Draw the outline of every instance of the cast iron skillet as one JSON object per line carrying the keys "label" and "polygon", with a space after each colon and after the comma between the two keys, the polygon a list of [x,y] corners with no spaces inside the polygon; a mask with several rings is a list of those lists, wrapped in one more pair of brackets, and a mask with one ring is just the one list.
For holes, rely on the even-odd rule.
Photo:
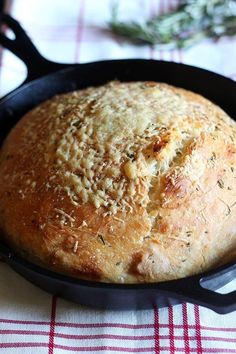
{"label": "cast iron skillet", "polygon": [[[24,83],[18,88],[3,98],[0,102],[0,143],[4,139],[9,131],[20,118],[28,111],[40,103],[56,94],[103,84],[110,80],[118,79],[122,81],[152,80],[164,82],[185,88],[199,93],[220,105],[232,118],[236,116],[236,83],[226,78],[208,71],[185,65],[161,61],[136,59],[132,60],[114,60],[72,65],[50,62],[41,56],[17,21],[13,19],[8,15],[2,15],[0,20],[14,32],[15,39],[11,40],[2,33],[0,35],[0,43],[20,58],[27,65],[28,75]],[[76,279],[58,274],[31,263],[16,255],[7,245],[0,241],[0,255],[14,270],[33,283],[49,292],[78,303],[102,308],[119,310],[132,309],[146,309],[154,307],[162,307],[186,301],[208,307],[219,313],[226,313],[236,310],[236,291],[223,295],[212,291],[226,284],[236,276],[236,266],[234,262],[210,272],[182,279],[160,283],[122,285],[124,284],[110,284]]]}

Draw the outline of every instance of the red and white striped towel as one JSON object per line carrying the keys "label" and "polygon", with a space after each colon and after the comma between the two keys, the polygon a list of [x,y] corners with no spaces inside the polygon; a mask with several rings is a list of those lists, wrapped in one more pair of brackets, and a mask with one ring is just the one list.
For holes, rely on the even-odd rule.
{"label": "red and white striped towel", "polygon": [[[5,354],[12,353],[23,354],[56,354],[69,352],[136,353],[186,354],[225,353],[236,353],[236,314],[218,315],[210,310],[195,305],[185,304],[167,308],[144,311],[119,312],[95,310],[76,305],[50,295],[35,287],[15,273],[5,263],[0,263],[0,351]],[[47,1],[13,0],[11,14],[19,20],[43,55],[52,60],[60,62],[82,62],[118,58],[154,58],[186,63],[206,68],[236,79],[236,39],[223,39],[217,43],[206,41],[186,51],[162,51],[149,46],[135,46],[119,41],[105,29],[110,16],[111,0],[55,0]],[[159,11],[166,11],[177,4],[175,0],[120,0],[120,9],[124,19],[148,17]],[[26,72],[23,64],[7,51],[3,51],[1,61],[0,84],[0,96],[4,95],[22,82]],[[236,280],[227,286],[228,291],[235,290]]]}

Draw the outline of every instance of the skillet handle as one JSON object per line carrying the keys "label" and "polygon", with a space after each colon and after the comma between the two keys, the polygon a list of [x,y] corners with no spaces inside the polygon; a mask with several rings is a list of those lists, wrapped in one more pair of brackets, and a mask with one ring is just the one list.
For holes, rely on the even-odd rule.
{"label": "skillet handle", "polygon": [[[213,290],[218,289],[231,281],[236,278],[236,264],[232,264],[228,267],[220,270],[210,274],[209,276],[203,277],[200,276],[192,277],[186,282],[183,281],[178,290],[182,289],[181,290],[181,297],[184,301],[188,301],[211,309],[220,314],[225,314],[236,310],[236,290],[226,294],[217,293]],[[179,290],[178,292],[179,296],[180,294]]]}
{"label": "skillet handle", "polygon": [[53,62],[46,59],[40,54],[34,45],[31,40],[21,26],[18,21],[17,21],[7,14],[0,14],[0,26],[5,25],[14,33],[15,37],[14,39],[8,38],[1,30],[0,35],[0,45],[1,45],[9,50],[24,62],[27,67],[27,77],[24,83],[28,82],[32,80],[66,67],[72,65],[68,64],[62,64]]}

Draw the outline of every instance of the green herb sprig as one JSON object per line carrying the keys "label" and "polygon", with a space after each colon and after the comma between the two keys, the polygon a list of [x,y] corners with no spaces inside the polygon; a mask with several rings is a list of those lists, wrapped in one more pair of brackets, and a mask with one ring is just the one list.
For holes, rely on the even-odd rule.
{"label": "green herb sprig", "polygon": [[135,21],[129,22],[120,21],[118,18],[119,13],[117,3],[112,10],[112,17],[109,26],[113,33],[117,34],[137,43],[145,43],[153,45],[159,44],[164,46],[168,49],[183,48],[189,47],[205,38],[211,38],[216,40],[224,36],[231,36],[236,35],[236,0],[182,0],[175,11],[165,14],[156,16],[150,20],[142,24]]}

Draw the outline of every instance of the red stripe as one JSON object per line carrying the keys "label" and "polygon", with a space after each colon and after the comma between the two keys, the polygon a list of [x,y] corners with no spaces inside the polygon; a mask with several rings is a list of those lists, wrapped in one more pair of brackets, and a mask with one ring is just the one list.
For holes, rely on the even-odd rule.
{"label": "red stripe", "polygon": [[149,50],[149,57],[150,59],[154,59],[154,46],[152,45],[150,45]]}
{"label": "red stripe", "polygon": [[[153,352],[154,348],[153,347],[133,348],[122,347],[108,346],[96,346],[80,347],[61,345],[55,344],[54,347],[56,349],[60,349],[70,351],[76,351],[74,352],[81,351],[104,351],[106,350],[124,352],[131,352],[135,353],[140,352]],[[0,343],[0,348],[28,348],[33,347],[31,348],[42,347],[47,347],[47,343],[43,343],[31,342],[20,343],[16,342],[17,343]],[[218,354],[221,353],[231,353],[236,354],[236,349],[214,348],[205,348],[204,351],[205,354],[212,353]],[[185,348],[181,347],[176,347],[176,351],[181,353],[185,353]],[[169,347],[167,346],[160,347],[160,351],[165,351],[169,352]],[[198,353],[198,348],[191,348],[191,353]]]}
{"label": "red stripe", "polygon": [[55,325],[56,315],[57,297],[55,296],[52,297],[51,315],[50,328],[49,339],[48,354],[53,354],[54,350],[54,343]]}
{"label": "red stripe", "polygon": [[34,321],[30,320],[32,321],[26,320],[16,320],[4,319],[0,319],[0,323],[7,323],[11,324],[9,323],[16,324],[21,324],[28,325],[26,324],[33,325],[48,325],[51,323],[47,321]]}
{"label": "red stripe", "polygon": [[184,62],[183,53],[182,49],[178,49],[179,62],[182,63]]}
{"label": "red stripe", "polygon": [[155,307],[154,310],[154,336],[155,350],[155,354],[159,354],[160,352],[160,340],[159,342],[160,337],[160,333],[159,328],[160,330],[159,317],[159,311],[157,307]]}
{"label": "red stripe", "polygon": [[175,352],[174,337],[174,333],[173,316],[173,306],[169,306],[168,308],[168,312],[169,328],[169,333],[170,349],[170,354],[174,354]]}
{"label": "red stripe", "polygon": [[194,305],[195,325],[196,323],[196,335],[197,351],[198,354],[202,354],[203,352],[202,348],[201,335],[200,318],[199,307],[198,305]]}
{"label": "red stripe", "polygon": [[[164,12],[164,8],[163,4],[164,6],[164,1],[159,1],[159,12],[158,10],[159,15],[162,15]],[[163,60],[163,50],[159,50],[160,58],[160,60]]]}
{"label": "red stripe", "polygon": [[[179,61],[181,62],[180,55],[181,57],[181,50],[179,49],[175,49],[177,50],[172,50],[170,54],[171,56],[171,60],[174,61],[175,61],[176,56],[179,57]],[[168,8],[170,12],[176,11],[175,10],[179,4],[174,0],[173,2],[173,0],[169,0],[169,6]]]}
{"label": "red stripe", "polygon": [[153,336],[152,335],[148,336],[128,336],[122,335],[108,334],[82,335],[78,335],[62,334],[58,333],[54,336],[58,338],[77,339],[81,340],[86,339],[92,339],[90,340],[99,339],[105,339],[124,340],[152,340],[153,338]]}
{"label": "red stripe", "polygon": [[[63,345],[59,345],[55,344],[54,347],[56,349],[60,349],[70,351],[101,351],[108,350],[112,351],[129,352],[137,353],[138,352],[150,352],[154,351],[152,347],[142,348],[132,348],[122,347],[108,346],[104,346],[84,347],[86,346],[80,347],[69,346]],[[19,343],[15,342],[17,343],[0,343],[0,348],[20,348],[39,347],[47,347],[47,343],[37,343],[31,342]]]}
{"label": "red stripe", "polygon": [[[131,324],[113,323],[79,323],[61,322],[57,322],[57,326],[59,327],[78,328],[103,328],[107,327],[114,328],[140,329],[150,328],[154,328],[154,324],[145,324],[135,325]],[[0,319],[0,323],[8,323],[30,325],[50,325],[50,321],[38,321],[20,320]],[[232,327],[233,328],[228,328],[208,326],[201,326],[201,330],[206,330],[228,332],[236,332],[236,328]],[[184,328],[184,325],[175,325],[174,323],[173,327],[177,329],[181,329]],[[169,324],[159,324],[160,329],[161,328],[169,328]],[[195,325],[188,325],[188,328],[193,329],[197,328],[196,327]]]}
{"label": "red stripe", "polygon": [[[124,340],[149,340],[153,339],[153,336],[131,336],[117,335],[109,334],[87,335],[75,335],[56,333],[54,337],[60,338],[75,339],[80,339],[78,340],[87,339],[105,339]],[[236,343],[236,339],[230,338],[213,337],[201,336],[202,340],[213,341]],[[155,348],[157,347],[155,354],[158,353],[159,345],[159,339],[168,339],[170,335],[160,335],[158,329],[156,334],[156,328],[158,328],[158,324],[154,329],[155,337]],[[174,336],[175,341],[176,340],[182,340],[184,336]],[[194,336],[189,336],[188,338],[195,341],[196,337]]]}
{"label": "red stripe", "polygon": [[134,353],[149,352],[153,352],[153,347],[133,348],[124,347],[108,346],[104,346],[84,347],[79,347],[69,346],[59,345],[55,345],[55,348],[64,350],[77,351],[93,351],[91,352],[98,351],[109,351],[128,352]]}
{"label": "red stripe", "polygon": [[[168,12],[172,12],[174,10],[175,6],[173,5],[171,0],[170,0],[168,1],[167,2],[167,10]],[[175,61],[175,53],[177,53],[173,50],[170,50],[169,52],[170,56],[170,60],[173,61]]]}
{"label": "red stripe", "polygon": [[[154,0],[150,0],[150,4],[149,2],[150,8],[150,18],[153,18],[155,15],[155,8],[156,0],[154,3]],[[154,45],[150,45],[149,49],[150,53],[150,59],[154,59],[155,48]]]}
{"label": "red stripe", "polygon": [[[57,326],[61,327],[82,328],[104,328],[108,327],[113,328],[119,328],[134,329],[138,329],[153,328],[154,326],[154,324],[146,324],[134,325],[130,324],[114,323],[87,323],[71,323],[57,322]],[[168,324],[166,326],[168,329]]]}
{"label": "red stripe", "polygon": [[[184,342],[185,350],[186,354],[190,354],[189,340],[188,325],[188,321],[187,304],[185,303],[183,303],[182,306],[183,321],[184,327],[183,331],[184,337]],[[193,339],[195,339],[194,337]]]}
{"label": "red stripe", "polygon": [[14,335],[36,335],[45,336],[49,336],[50,332],[48,331],[38,331],[22,330],[0,330],[0,334],[5,335],[9,335],[7,334]]}
{"label": "red stripe", "polygon": [[[70,351],[93,351],[91,352],[98,351],[107,351],[130,352],[136,353],[139,352],[153,352],[153,348],[152,347],[136,348],[118,347],[108,346],[85,347],[74,347],[59,345],[55,345],[56,350],[57,349],[62,349]],[[227,353],[231,353],[235,354],[236,352],[234,349],[211,348],[205,348],[203,353],[214,353],[218,354]],[[167,351],[169,354],[169,347],[167,346],[162,346],[164,347],[160,347],[160,351]],[[185,353],[185,349],[181,347],[176,349],[178,352]],[[191,349],[192,353],[197,353],[197,348],[193,348]]]}
{"label": "red stripe", "polygon": [[[149,340],[153,339],[153,335],[139,336],[126,335],[106,334],[96,334],[84,335],[68,334],[58,333],[54,332],[54,338],[79,339],[77,340],[89,339],[93,340],[94,339],[103,339],[126,340]],[[0,330],[0,334],[5,335],[32,335],[49,336],[50,332],[44,331],[17,330]],[[222,337],[205,336],[201,336],[201,340],[214,341],[219,341],[232,343],[236,343],[236,339],[232,338]],[[169,335],[163,335],[159,334],[158,313],[154,315],[157,316],[157,325],[154,326],[155,337],[158,341],[157,348],[159,348],[159,339],[169,339]],[[182,340],[184,336],[174,336],[174,340]],[[195,336],[188,336],[188,340],[195,340]]]}
{"label": "red stripe", "polygon": [[48,344],[46,343],[29,342],[25,342],[23,343],[19,342],[16,342],[12,343],[0,343],[0,348],[20,348],[39,347],[48,347]]}
{"label": "red stripe", "polygon": [[80,49],[82,40],[84,25],[84,18],[85,6],[85,2],[84,0],[80,0],[80,4],[79,11],[78,21],[76,35],[76,40],[75,57],[75,62],[79,62],[80,54]]}

